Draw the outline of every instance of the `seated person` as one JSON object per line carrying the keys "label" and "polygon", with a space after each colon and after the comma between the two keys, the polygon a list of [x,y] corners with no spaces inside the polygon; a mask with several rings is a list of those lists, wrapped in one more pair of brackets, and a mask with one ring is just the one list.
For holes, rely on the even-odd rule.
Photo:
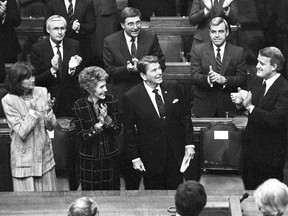
{"label": "seated person", "polygon": [[262,212],[263,216],[268,215],[272,215],[279,216],[283,215],[288,206],[288,190],[287,186],[283,183],[276,179],[271,179],[267,180],[257,188],[254,194],[255,201],[257,205],[259,210]]}
{"label": "seated person", "polygon": [[94,216],[99,215],[99,214],[96,202],[92,199],[87,197],[81,197],[72,202],[69,207],[68,210],[67,216]]}
{"label": "seated person", "polygon": [[206,204],[207,200],[207,196],[204,188],[199,182],[190,180],[179,185],[176,192],[175,197],[175,203],[176,207],[177,215],[186,216],[197,216],[199,215]]}

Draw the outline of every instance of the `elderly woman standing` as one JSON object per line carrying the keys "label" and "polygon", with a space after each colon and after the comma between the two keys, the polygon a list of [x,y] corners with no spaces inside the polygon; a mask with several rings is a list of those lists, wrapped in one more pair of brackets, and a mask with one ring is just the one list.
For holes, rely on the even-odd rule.
{"label": "elderly woman standing", "polygon": [[56,183],[55,164],[53,155],[51,139],[50,139],[46,130],[53,130],[53,128],[56,123],[56,119],[52,109],[52,102],[46,88],[40,87],[35,87],[35,78],[32,74],[33,67],[29,64],[20,62],[14,64],[11,68],[9,76],[8,94],[2,99],[2,104],[11,132],[11,167],[13,179],[13,187],[14,191],[56,191]]}
{"label": "elderly woman standing", "polygon": [[119,177],[117,165],[118,153],[118,146],[115,139],[115,135],[118,135],[121,131],[121,125],[118,110],[118,101],[111,95],[106,95],[107,90],[106,85],[108,74],[100,67],[93,66],[84,69],[79,75],[79,82],[80,86],[87,91],[88,95],[87,97],[79,99],[74,103],[74,116],[76,127],[78,137],[81,143],[79,152],[80,162],[80,179],[82,190],[119,190]]}
{"label": "elderly woman standing", "polygon": [[275,216],[279,216],[283,215],[288,206],[288,190],[287,186],[283,183],[276,179],[269,179],[259,186],[256,190],[254,194],[255,201],[260,211],[262,212],[263,216],[268,216],[266,215]]}

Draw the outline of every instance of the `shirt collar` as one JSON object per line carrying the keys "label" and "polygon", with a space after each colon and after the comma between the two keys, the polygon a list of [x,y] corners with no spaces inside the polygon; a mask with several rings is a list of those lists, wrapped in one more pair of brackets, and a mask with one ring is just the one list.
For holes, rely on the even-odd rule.
{"label": "shirt collar", "polygon": [[[280,73],[278,73],[272,77],[268,78],[270,79],[265,80],[266,84],[266,90],[268,86],[268,89],[271,85],[272,87],[272,85],[277,79],[278,78],[280,77]],[[264,80],[263,81],[264,83]]]}
{"label": "shirt collar", "polygon": [[[221,50],[220,52],[222,52],[220,53],[224,52],[226,44],[226,40],[223,45],[219,47]],[[217,54],[217,51],[218,47],[212,42],[214,53]],[[222,56],[222,55],[221,54],[221,56]]]}
{"label": "shirt collar", "polygon": [[[143,82],[145,87],[148,92],[153,93],[154,88],[151,88],[144,80]],[[157,89],[159,93],[161,93],[161,89],[159,84],[155,89]]]}
{"label": "shirt collar", "polygon": [[[132,42],[131,41],[132,38],[129,36],[128,35],[125,31],[124,29],[124,34],[127,44]],[[135,43],[137,43],[138,39],[138,37],[135,37]]]}
{"label": "shirt collar", "polygon": [[[50,42],[51,45],[53,49],[55,48],[57,44],[54,42],[53,42],[51,38],[49,38]],[[61,41],[60,45],[59,43],[60,47],[61,48],[63,49],[63,41]]]}

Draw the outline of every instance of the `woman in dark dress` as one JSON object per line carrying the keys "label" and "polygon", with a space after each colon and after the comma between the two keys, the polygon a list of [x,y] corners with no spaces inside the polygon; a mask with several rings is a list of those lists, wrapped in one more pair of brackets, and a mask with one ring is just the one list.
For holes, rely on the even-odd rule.
{"label": "woman in dark dress", "polygon": [[100,67],[93,66],[84,69],[79,75],[79,83],[81,87],[87,91],[88,95],[87,97],[79,99],[74,103],[74,116],[76,127],[78,137],[81,143],[79,152],[80,162],[80,181],[82,190],[116,190],[120,189],[119,176],[117,164],[118,162],[118,146],[115,139],[115,135],[118,135],[121,131],[121,124],[118,112],[118,101],[111,95],[106,95],[107,90],[106,85],[108,74]]}

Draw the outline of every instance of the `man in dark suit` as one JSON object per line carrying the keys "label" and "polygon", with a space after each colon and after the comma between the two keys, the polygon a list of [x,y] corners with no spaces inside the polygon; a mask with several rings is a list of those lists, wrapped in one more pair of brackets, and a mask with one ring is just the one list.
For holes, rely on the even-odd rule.
{"label": "man in dark suit", "polygon": [[162,70],[156,56],[144,56],[138,63],[137,67],[143,82],[134,87],[124,94],[123,99],[123,115],[124,139],[127,146],[127,154],[135,169],[143,172],[144,185],[146,190],[165,189],[176,189],[179,184],[183,182],[183,176],[180,172],[180,167],[184,154],[188,160],[194,157],[193,127],[192,126],[190,111],[187,103],[184,98],[183,93],[177,82],[173,81],[163,81],[162,76]]}
{"label": "man in dark suit", "polygon": [[[137,70],[137,61],[146,55],[154,55],[158,57],[160,62],[161,68],[164,72],[165,68],[165,59],[159,44],[158,39],[155,33],[147,30],[141,29],[141,14],[139,10],[134,8],[127,7],[122,10],[121,17],[121,25],[123,29],[105,38],[104,43],[103,59],[105,64],[105,68],[110,77],[111,83],[115,91],[111,92],[120,100],[119,109],[120,113],[122,109],[121,99],[124,93],[132,87],[141,82],[142,80]],[[132,44],[131,39],[134,39],[135,53],[131,49]]]}
{"label": "man in dark suit", "polygon": [[0,0],[0,49],[3,55],[3,59],[5,63],[15,63],[17,60],[17,55],[21,50],[20,46],[16,32],[14,28],[15,27],[19,26],[21,22],[20,14],[18,9],[17,2],[14,0]]}
{"label": "man in dark suit", "polygon": [[195,86],[193,108],[193,114],[197,117],[224,117],[228,115],[232,115],[236,112],[235,107],[230,98],[230,92],[237,91],[237,87],[245,87],[246,83],[246,67],[243,48],[227,43],[225,38],[229,35],[228,28],[228,24],[223,18],[217,17],[210,22],[210,29],[209,31],[211,42],[197,45],[192,49],[191,64],[192,84],[196,85]]}
{"label": "man in dark suit", "polygon": [[67,23],[67,27],[66,38],[69,38],[77,40],[80,42],[80,47],[83,59],[85,66],[90,65],[93,56],[92,51],[91,35],[95,31],[96,27],[96,22],[95,13],[92,0],[49,0],[47,4],[47,9],[45,17],[45,20],[49,18],[50,16],[55,15],[59,15],[65,18]]}
{"label": "man in dark suit", "polygon": [[203,43],[210,41],[209,32],[209,25],[211,20],[216,17],[221,17],[225,19],[228,23],[232,25],[236,25],[239,23],[238,10],[236,4],[233,0],[194,0],[193,3],[189,18],[191,25],[198,25],[196,33],[194,34],[194,38],[192,46],[193,47],[198,44]]}
{"label": "man in dark suit", "polygon": [[231,93],[232,101],[240,106],[244,106],[249,111],[248,122],[246,128],[246,141],[243,154],[244,158],[243,178],[246,190],[253,190],[267,179],[276,178],[283,182],[283,170],[286,159],[287,143],[288,87],[288,82],[280,73],[283,67],[284,61],[283,55],[279,49],[275,47],[268,47],[259,51],[256,77],[252,81],[249,91],[241,90],[237,93]]}
{"label": "man in dark suit", "polygon": [[[158,39],[155,33],[147,30],[141,29],[141,14],[139,10],[131,7],[125,7],[121,13],[121,25],[123,29],[105,38],[103,52],[103,59],[106,71],[109,75],[110,82],[108,90],[112,94],[119,100],[119,112],[122,113],[122,97],[125,92],[139,83],[143,81],[142,80],[137,70],[137,61],[146,55],[151,55],[158,56],[162,70],[165,71],[165,59],[159,44]],[[125,156],[120,158],[124,158],[123,173],[125,181],[126,189],[134,190],[139,188],[140,176],[137,171],[136,173],[133,169],[129,160],[125,161]],[[132,43],[132,38],[134,43]]]}
{"label": "man in dark suit", "polygon": [[[81,97],[81,91],[78,82],[78,74],[82,67],[78,67],[81,62],[79,43],[78,41],[71,39],[64,39],[66,28],[66,20],[62,17],[58,15],[52,15],[46,22],[46,29],[49,34],[49,38],[43,40],[33,45],[31,49],[31,62],[35,69],[34,73],[36,78],[36,85],[46,87],[51,94],[51,96],[57,98],[53,110],[57,117],[72,117],[72,107],[75,100]],[[59,44],[59,52],[57,47]]]}

